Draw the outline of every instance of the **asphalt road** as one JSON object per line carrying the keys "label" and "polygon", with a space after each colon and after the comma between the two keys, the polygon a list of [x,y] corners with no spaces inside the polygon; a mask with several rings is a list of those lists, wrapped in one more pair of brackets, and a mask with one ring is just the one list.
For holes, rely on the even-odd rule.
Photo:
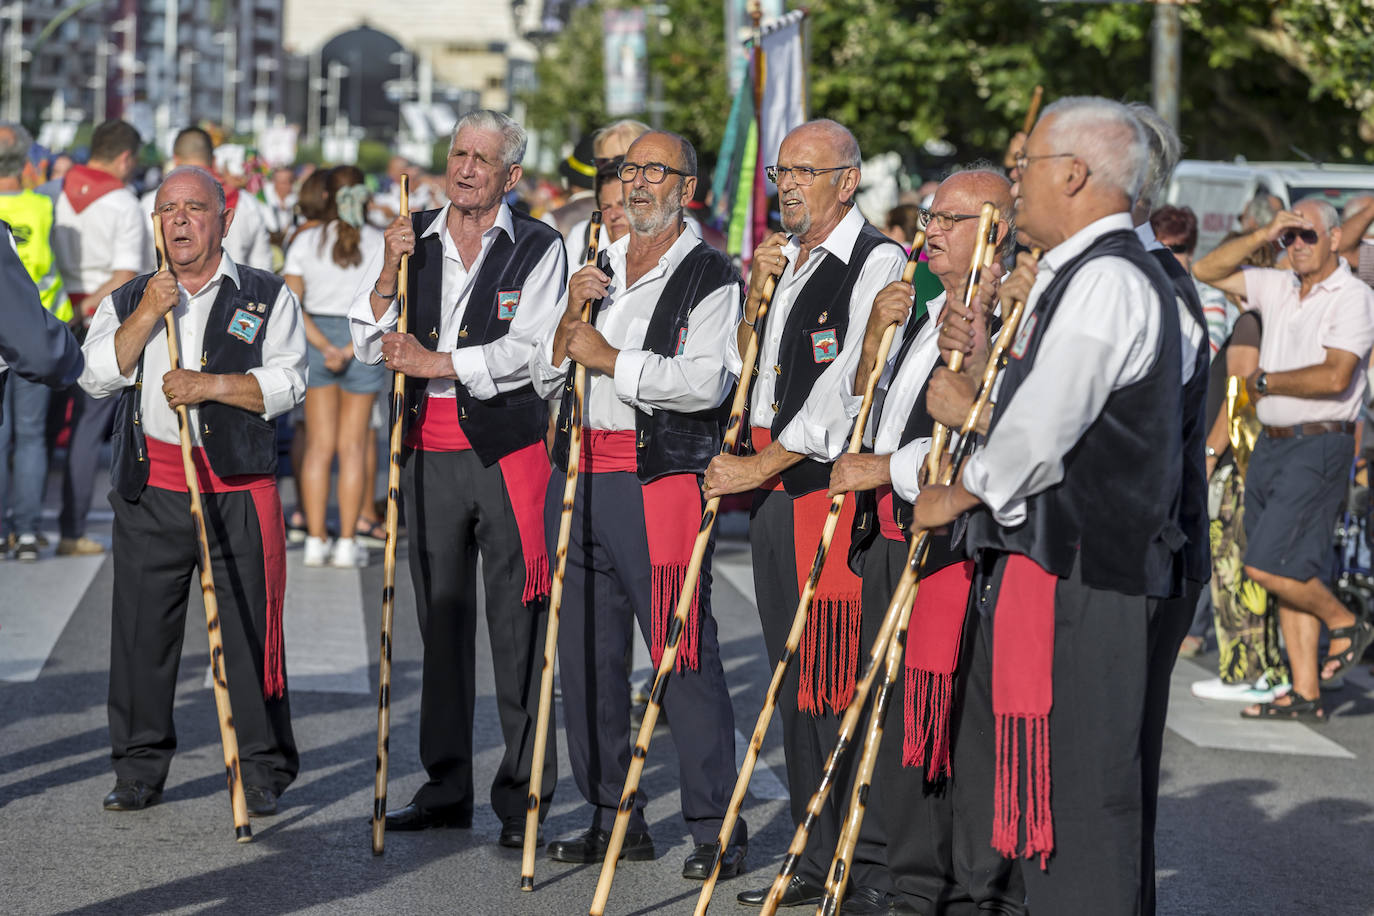
{"label": "asphalt road", "polygon": [[[104,813],[99,802],[112,785],[105,715],[111,575],[109,560],[43,559],[33,565],[0,560],[0,809],[6,843],[0,859],[0,911],[7,913],[376,913],[585,914],[599,870],[538,860],[534,893],[519,891],[519,851],[497,848],[498,821],[480,801],[501,754],[485,628],[479,623],[476,781],[479,803],[472,829],[388,835],[384,856],[371,855],[369,827],[376,734],[375,670],[382,572],[378,551],[368,569],[335,581],[292,579],[315,585],[289,600],[288,643],[292,705],[303,770],[275,818],[255,820],[252,844],[234,843],[211,692],[205,688],[206,639],[197,598],[191,602],[176,709],[179,743],[162,804],[138,814]],[[1374,678],[1364,671],[1332,699],[1333,721],[1324,727],[1240,723],[1233,706],[1192,700],[1186,683],[1205,674],[1206,658],[1180,667],[1165,752],[1158,849],[1161,914],[1374,914]],[[677,760],[669,731],[657,730],[643,781],[658,858],[647,863],[621,863],[607,912],[617,914],[690,913],[699,886],[679,876],[691,842],[677,813]],[[739,731],[751,730],[769,676],[747,574],[747,543],[729,536],[721,541],[714,602]],[[420,652],[409,580],[402,563],[397,605],[392,702],[391,799],[403,802],[424,780],[417,750]],[[775,723],[745,812],[752,832],[748,876],[720,884],[712,911],[744,914],[733,894],[771,880],[792,831],[777,782],[783,771]],[[554,837],[582,830],[589,817],[564,763],[545,833]],[[92,527],[108,542],[108,513]]]}

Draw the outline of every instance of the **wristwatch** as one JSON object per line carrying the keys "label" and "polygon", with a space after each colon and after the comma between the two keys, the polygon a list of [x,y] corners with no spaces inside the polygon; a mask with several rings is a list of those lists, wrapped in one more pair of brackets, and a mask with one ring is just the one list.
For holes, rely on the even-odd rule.
{"label": "wristwatch", "polygon": [[1267,372],[1261,371],[1256,378],[1255,389],[1261,396],[1267,395]]}
{"label": "wristwatch", "polygon": [[1212,445],[1207,445],[1205,448],[1205,456],[1209,458],[1214,458],[1218,457],[1218,452]]}

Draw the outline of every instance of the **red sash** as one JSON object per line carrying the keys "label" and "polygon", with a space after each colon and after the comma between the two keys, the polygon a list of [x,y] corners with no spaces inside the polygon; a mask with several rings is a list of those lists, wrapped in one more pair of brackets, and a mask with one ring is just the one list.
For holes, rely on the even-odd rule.
{"label": "red sash", "polygon": [[99,169],[77,164],[71,166],[64,178],[63,191],[77,215],[97,200],[109,193],[124,187],[125,183],[112,174]]}
{"label": "red sash", "polygon": [[[201,493],[250,492],[258,520],[262,545],[266,591],[266,632],[264,636],[264,696],[270,699],[282,697],[285,689],[284,644],[282,617],[286,582],[285,537],[283,514],[274,475],[240,475],[222,478],[215,474],[202,448],[192,448],[192,461]],[[149,437],[146,441],[149,464],[149,487],[177,492],[188,492],[181,447]]]}
{"label": "red sash", "polygon": [[893,492],[890,485],[883,485],[878,487],[876,491],[878,499],[877,508],[880,529],[880,533],[886,538],[893,541],[905,541],[904,533],[897,525],[894,515],[893,502]]}
{"label": "red sash", "polygon": [[1021,797],[1019,756],[1024,745],[1026,777],[1025,848],[1018,854],[1026,858],[1039,855],[1042,870],[1054,848],[1053,822],[1050,804],[1050,750],[1048,720],[1052,704],[1052,674],[1054,639],[1054,597],[1059,579],[1022,554],[1009,554],[1006,563],[993,622],[992,702],[996,725],[996,769],[992,845],[1006,858],[1016,858]]}
{"label": "red sash", "polygon": [[[525,567],[525,583],[521,601],[528,603],[548,595],[550,588],[549,560],[544,535],[543,507],[545,490],[550,473],[547,452],[542,442],[536,442],[499,459],[498,464],[512,507],[520,538]],[[456,399],[425,397],[419,422],[411,426],[404,445],[420,451],[443,452],[470,450],[471,444],[460,426]]]}
{"label": "red sash", "polygon": [[943,568],[923,578],[919,583],[909,623],[905,659],[905,687],[903,765],[910,767],[925,767],[926,782],[935,782],[940,774],[950,775],[949,717],[954,677],[974,564],[969,560]]}
{"label": "red sash", "polygon": [[[844,711],[854,696],[861,639],[861,608],[862,580],[847,565],[854,511],[853,500],[846,500],[816,590],[799,650],[798,708],[819,717],[827,706],[837,714]],[[799,592],[805,587],[832,501],[823,489],[792,499],[795,567]],[[769,429],[753,426],[750,436],[756,452],[760,452],[772,442]],[[779,477],[766,481],[762,488],[775,490],[783,488]]]}
{"label": "red sash", "polygon": [[[695,474],[673,474],[641,485],[646,538],[651,566],[651,659],[656,668],[666,647],[668,630],[682,592],[700,524],[702,501],[700,486]],[[588,474],[616,472],[637,473],[636,432],[584,429],[580,452],[580,470]],[[680,638],[675,670],[698,670],[699,664],[700,605],[700,580],[698,576],[687,621]]]}

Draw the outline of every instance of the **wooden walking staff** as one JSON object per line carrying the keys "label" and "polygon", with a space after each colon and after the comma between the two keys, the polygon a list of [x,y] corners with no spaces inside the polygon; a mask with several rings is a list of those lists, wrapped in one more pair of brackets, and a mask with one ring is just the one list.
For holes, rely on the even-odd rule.
{"label": "wooden walking staff", "polygon": [[[184,469],[190,501],[190,511],[198,537],[200,580],[206,620],[213,687],[236,838],[239,843],[251,842],[252,835],[241,772],[238,744],[227,683],[222,634],[201,495],[192,456],[191,424],[188,406],[180,404],[176,409]],[[173,311],[169,309],[164,316],[170,367],[173,372],[181,367],[177,332]],[[155,213],[152,220],[159,269],[170,270],[170,263],[167,258],[161,216]]]}
{"label": "wooden walking staff", "polygon": [[[782,682],[800,644],[811,605],[847,495],[842,493],[833,497],[818,546],[787,637],[781,659],[775,667],[720,830],[711,871],[699,894],[694,916],[705,916],[718,879],[722,854],[728,844],[743,803],[768,727],[781,692]],[[866,382],[861,407],[851,434],[848,450],[851,454],[860,451],[877,384],[881,377],[898,327],[894,323],[885,330],[879,345],[874,365]],[[902,283],[912,283],[926,234],[919,230],[912,242],[911,252],[902,275]]]}
{"label": "wooden walking staff", "polygon": [[[817,910],[818,916],[835,916],[841,906],[862,822],[866,812],[868,796],[884,731],[886,711],[905,660],[905,643],[910,614],[903,613],[888,646],[883,679],[875,699],[849,804],[826,885],[826,894]],[[1007,349],[1018,333],[1025,307],[1024,300],[1014,300],[985,368],[978,395],[960,430],[960,440],[941,483],[947,485],[953,482],[971,449],[975,430],[989,401],[997,375],[1005,363]],[[904,570],[903,578],[910,571],[914,580],[920,577],[920,568]],[[1034,256],[1038,259],[1042,251],[1035,249]]]}
{"label": "wooden walking staff", "polygon": [[[805,816],[797,828],[762,910],[765,915],[775,913],[782,894],[801,860],[809,836],[838,777],[840,766],[857,731],[866,700],[877,674],[879,664],[885,661],[890,641],[900,622],[904,631],[918,588],[921,568],[924,564],[929,540],[928,532],[914,531],[905,567],[873,644],[863,676],[856,685],[855,695],[842,720],[836,744],[826,761],[820,784],[808,803]],[[951,482],[972,441],[971,431],[975,429],[991,396],[994,371],[985,369],[983,384],[960,429],[961,436],[955,461],[951,461],[943,480]],[[1001,354],[1014,336],[1014,330],[1007,334],[1005,324],[994,355],[989,361],[990,367],[999,365]],[[1014,302],[1012,310],[1019,323],[1020,313]]]}
{"label": "wooden walking staff", "polygon": [[1034,126],[1035,122],[1037,118],[1043,95],[1043,85],[1037,85],[1033,92],[1031,101],[1024,122],[1022,133],[1029,135]]}
{"label": "wooden walking staff", "polygon": [[[383,855],[388,784],[391,664],[399,506],[400,459],[406,375],[399,371],[394,374],[390,415],[391,419],[385,531],[381,633],[379,656],[379,691],[378,724],[372,827],[372,850],[374,855]],[[397,282],[398,315],[396,333],[407,333],[409,255],[403,254],[400,261]],[[401,216],[409,217],[409,177],[403,173],[400,178],[399,207]]]}
{"label": "wooden walking staff", "polygon": [[[968,277],[966,282],[963,303],[966,309],[970,309],[976,300],[981,272],[990,267],[996,251],[996,226],[1000,215],[993,204],[984,202],[980,213],[976,239]],[[937,479],[939,461],[945,450],[948,429],[937,421],[933,426],[930,449],[925,466],[925,480]],[[959,372],[963,363],[963,353],[957,350],[949,359],[948,368],[953,372]]]}
{"label": "wooden walking staff", "polygon": [[[606,905],[653,733],[669,678],[674,668],[679,641],[693,601],[697,583],[715,521],[720,498],[714,497],[706,502],[699,531],[686,572],[681,594],[668,630],[665,647],[655,674],[650,696],[633,749],[625,784],[590,910],[590,916],[602,916]],[[776,287],[777,275],[769,275],[762,290],[754,324],[743,354],[741,370],[723,440],[722,454],[733,453],[741,432],[755,365],[758,357],[762,327]]]}
{"label": "wooden walking staff", "polygon": [[[582,438],[582,413],[586,374],[585,365],[576,362],[573,375],[573,394],[568,422],[569,440],[566,477],[563,495],[553,577],[551,583],[539,702],[530,776],[520,884],[521,891],[533,891],[543,767],[552,706],[554,662],[556,657],[560,612],[571,532],[573,509],[580,464],[580,450]],[[601,212],[597,209],[591,216],[588,246],[583,264],[595,264],[602,219]],[[581,320],[588,323],[593,300],[588,300],[582,304]]]}

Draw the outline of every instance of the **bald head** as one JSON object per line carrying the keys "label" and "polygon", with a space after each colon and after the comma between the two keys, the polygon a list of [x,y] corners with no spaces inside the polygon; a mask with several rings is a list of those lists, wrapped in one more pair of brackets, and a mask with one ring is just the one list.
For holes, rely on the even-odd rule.
{"label": "bald head", "polygon": [[853,167],[858,168],[861,164],[861,154],[858,142],[851,131],[838,122],[824,118],[806,122],[789,133],[787,139],[798,138],[807,138],[824,144],[835,155],[836,161],[832,165]]}
{"label": "bald head", "polygon": [[1001,215],[997,229],[999,249],[1003,254],[1011,244],[1012,232],[1009,220],[1012,206],[1011,187],[1007,179],[998,172],[982,168],[973,168],[956,172],[944,180],[937,189],[930,208],[932,217],[926,228],[927,236],[926,247],[931,271],[940,279],[949,294],[958,294],[970,266],[978,236],[976,218],[985,203],[992,203]]}
{"label": "bald head", "polygon": [[155,199],[155,207],[160,208],[164,200],[164,190],[173,186],[182,187],[189,183],[195,186],[201,199],[207,202],[214,202],[218,208],[218,212],[223,213],[226,208],[226,199],[224,190],[221,184],[207,169],[193,165],[182,165],[171,170],[162,181]]}

